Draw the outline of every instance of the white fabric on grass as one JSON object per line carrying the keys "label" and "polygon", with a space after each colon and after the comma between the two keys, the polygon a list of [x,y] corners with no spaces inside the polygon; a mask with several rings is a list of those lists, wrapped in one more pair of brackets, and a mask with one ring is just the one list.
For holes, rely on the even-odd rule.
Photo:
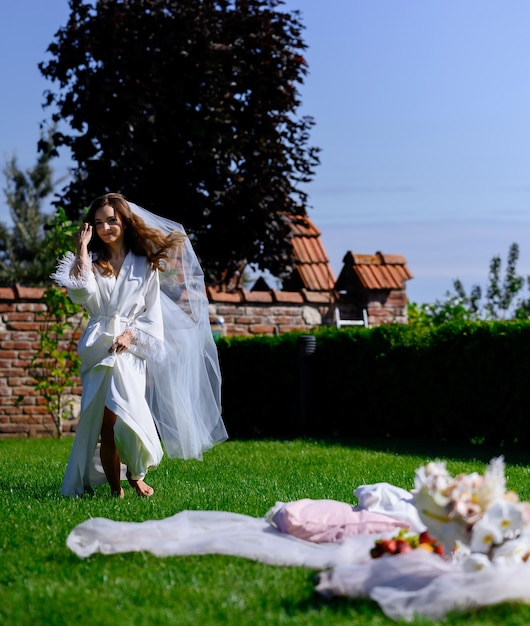
{"label": "white fabric on grass", "polygon": [[[453,611],[463,611],[507,601],[530,602],[530,564],[508,563],[502,566],[491,566],[475,572],[464,572],[460,560],[443,560],[439,555],[419,549],[404,554],[376,559],[371,559],[370,550],[378,537],[389,537],[389,533],[351,536],[338,543],[312,543],[281,533],[264,519],[223,511],[183,511],[166,519],[141,522],[119,522],[101,518],[90,519],[75,527],[67,538],[67,546],[83,559],[95,553],[114,554],[135,551],[146,551],[161,557],[212,554],[233,555],[277,566],[299,566],[320,571],[316,591],[324,597],[342,596],[354,599],[367,598],[376,601],[387,616],[395,620],[411,621],[419,616],[441,620]],[[380,507],[381,497],[386,503],[400,494],[390,485],[388,494],[382,493],[385,487],[380,484],[363,486],[365,501]],[[415,516],[409,516],[397,497],[399,516],[413,522]],[[392,514],[385,505],[385,514]]]}
{"label": "white fabric on grass", "polygon": [[67,546],[80,557],[85,558],[95,553],[112,554],[135,551],[146,551],[158,556],[220,554],[239,556],[273,565],[305,566],[313,570],[365,559],[375,536],[361,535],[356,542],[331,543],[321,544],[304,541],[280,532],[263,519],[230,512],[216,511],[195,511],[187,510],[165,519],[140,522],[120,522],[102,518],[90,519],[73,528],[67,539]]}
{"label": "white fabric on grass", "polygon": [[387,616],[395,620],[413,621],[417,617],[442,620],[452,611],[465,611],[504,602],[530,602],[530,566],[525,563],[486,568],[473,572],[464,572],[459,563],[445,561],[436,555],[419,549],[408,553],[374,560],[360,565],[342,564],[320,574],[316,590],[325,597],[340,596],[354,598],[368,598],[376,601]]}

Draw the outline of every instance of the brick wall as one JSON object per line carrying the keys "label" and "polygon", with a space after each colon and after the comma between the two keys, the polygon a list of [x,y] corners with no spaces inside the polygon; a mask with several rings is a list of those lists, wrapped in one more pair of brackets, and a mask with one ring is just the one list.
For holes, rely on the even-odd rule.
{"label": "brick wall", "polygon": [[[251,336],[257,334],[273,335],[291,331],[310,331],[321,326],[335,325],[335,307],[339,306],[342,319],[362,319],[362,308],[357,300],[352,299],[347,295],[341,295],[338,302],[331,292],[314,292],[303,289],[299,292],[237,290],[229,293],[207,288],[210,305],[210,319],[215,329],[227,336]],[[391,323],[407,323],[407,298],[405,290],[367,290],[364,296],[369,325],[374,326]],[[222,325],[215,323],[220,318],[224,320]]]}
{"label": "brick wall", "polygon": [[405,290],[399,290],[367,290],[366,295],[368,302],[367,308],[370,327],[391,323],[396,323],[407,324],[408,320],[407,309],[408,299]]}
{"label": "brick wall", "polygon": [[[48,413],[44,400],[35,389],[35,381],[31,375],[30,365],[33,357],[38,350],[40,330],[46,327],[45,316],[46,308],[42,301],[43,289],[16,286],[12,288],[0,288],[0,438],[55,436],[56,430],[52,416]],[[74,408],[70,419],[64,420],[63,433],[72,433],[75,427],[77,410]],[[80,386],[70,390],[74,405],[79,403]]]}
{"label": "brick wall", "polygon": [[[254,292],[245,290],[238,290],[230,293],[217,291],[208,287],[208,295],[210,303],[210,320],[215,330],[221,330],[225,336],[250,336],[259,334],[276,335],[291,331],[309,331],[323,325],[333,324],[333,301],[331,293],[321,292],[312,292],[304,290],[300,292],[287,292],[275,290]],[[223,323],[219,324],[220,319]]]}

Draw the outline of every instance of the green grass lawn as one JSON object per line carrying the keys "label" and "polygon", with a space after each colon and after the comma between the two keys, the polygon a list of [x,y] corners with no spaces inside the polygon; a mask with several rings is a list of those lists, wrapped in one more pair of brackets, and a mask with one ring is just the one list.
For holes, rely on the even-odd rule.
{"label": "green grass lawn", "polygon": [[[225,510],[261,517],[277,500],[288,501],[304,498],[326,498],[355,503],[353,491],[358,485],[384,481],[411,490],[415,468],[432,459],[446,459],[450,473],[483,471],[488,460],[500,452],[405,442],[361,441],[342,444],[313,441],[229,441],[208,452],[202,462],[164,459],[160,467],[149,475],[149,483],[156,489],[153,498],[140,499],[128,487],[123,501],[109,497],[107,486],[98,487],[94,498],[68,499],[58,494],[72,439],[56,440],[0,440],[0,623],[4,626],[49,625],[108,626],[189,625],[278,626],[379,625],[392,623],[373,602],[342,599],[324,600],[314,593],[316,572],[303,568],[270,566],[240,558],[214,555],[158,558],[142,552],[107,556],[97,554],[82,561],[65,546],[66,536],[75,525],[93,516],[133,522],[165,518],[183,510]],[[492,626],[500,624],[522,626],[530,625],[530,606],[505,604],[449,619],[449,624]],[[529,458],[506,455],[508,487],[530,501]]]}

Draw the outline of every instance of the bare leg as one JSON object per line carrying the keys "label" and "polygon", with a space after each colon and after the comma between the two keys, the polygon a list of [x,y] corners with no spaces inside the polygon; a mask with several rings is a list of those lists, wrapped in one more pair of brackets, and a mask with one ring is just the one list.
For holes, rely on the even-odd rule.
{"label": "bare leg", "polygon": [[114,437],[114,425],[116,421],[116,415],[105,406],[101,432],[101,444],[100,455],[103,468],[113,496],[122,498],[124,494],[121,484],[120,475],[120,460],[118,452],[116,448]]}
{"label": "bare leg", "polygon": [[139,496],[143,497],[147,497],[152,496],[154,492],[153,488],[148,485],[141,479],[136,479],[138,480],[133,479],[129,470],[128,469],[126,474],[129,484],[134,488]]}

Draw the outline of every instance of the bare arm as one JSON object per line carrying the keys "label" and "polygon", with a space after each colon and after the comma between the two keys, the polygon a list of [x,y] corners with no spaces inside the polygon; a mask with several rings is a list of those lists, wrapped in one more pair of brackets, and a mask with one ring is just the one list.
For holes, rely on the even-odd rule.
{"label": "bare arm", "polygon": [[84,223],[79,234],[78,241],[78,247],[74,265],[72,267],[70,275],[75,278],[79,278],[86,274],[86,273],[90,267],[90,261],[88,249],[88,245],[92,237],[93,229],[91,225],[87,223]]}

